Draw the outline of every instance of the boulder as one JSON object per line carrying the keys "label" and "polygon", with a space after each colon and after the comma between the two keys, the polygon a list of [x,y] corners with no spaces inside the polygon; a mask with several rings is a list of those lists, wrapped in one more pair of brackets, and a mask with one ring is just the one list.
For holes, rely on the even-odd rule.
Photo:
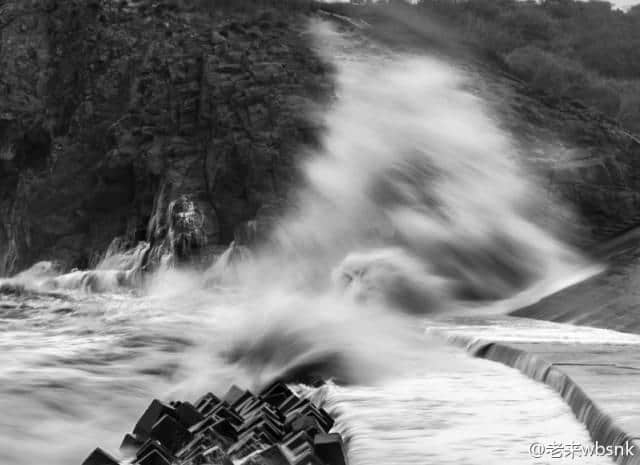
{"label": "boulder", "polygon": [[150,433],[150,438],[154,439],[164,446],[169,451],[173,453],[190,440],[191,435],[190,432],[173,417],[169,415],[164,415],[154,424]]}
{"label": "boulder", "polygon": [[175,410],[176,416],[178,420],[185,428],[189,428],[203,419],[203,415],[189,402],[180,402],[175,406]]}
{"label": "boulder", "polygon": [[134,462],[137,465],[171,465],[171,461],[169,460],[163,455],[157,451],[153,450],[146,454],[145,456]]}
{"label": "boulder", "polygon": [[280,447],[276,445],[274,445],[266,449],[251,457],[246,463],[248,465],[293,465],[289,460],[286,455]]}
{"label": "boulder", "polygon": [[154,399],[137,422],[133,430],[133,434],[138,438],[145,439],[149,437],[155,423],[162,417],[166,415],[175,415],[175,410],[169,406],[156,399]]}
{"label": "boulder", "polygon": [[101,449],[97,447],[81,465],[119,465],[119,462],[114,458]]}
{"label": "boulder", "polygon": [[128,433],[124,436],[119,449],[125,453],[138,450],[142,446],[144,442],[132,434]]}
{"label": "boulder", "polygon": [[[209,392],[193,403],[173,401],[169,405],[154,399],[135,426],[136,433],[127,435],[123,441],[122,452],[130,456],[126,463],[137,465],[233,465],[234,461],[252,465],[345,465],[340,436],[336,434],[325,434],[333,421],[327,421],[328,414],[322,409],[299,397],[284,384],[276,383],[263,390],[259,396],[233,385],[222,399]],[[117,461],[100,449],[96,449],[82,465],[119,465]],[[275,404],[286,404],[291,408],[285,413]],[[291,397],[296,400],[288,402]]]}
{"label": "boulder", "polygon": [[261,398],[270,404],[275,407],[279,407],[284,401],[294,395],[292,391],[285,384],[280,382],[276,382],[262,391],[260,394]]}
{"label": "boulder", "polygon": [[324,463],[334,465],[346,465],[343,443],[340,435],[336,433],[329,434],[319,434],[314,437],[314,451],[318,458],[320,458]]}

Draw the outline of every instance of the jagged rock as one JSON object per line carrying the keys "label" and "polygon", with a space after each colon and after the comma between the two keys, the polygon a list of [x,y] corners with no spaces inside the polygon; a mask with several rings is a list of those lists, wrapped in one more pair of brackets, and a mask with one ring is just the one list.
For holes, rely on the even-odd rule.
{"label": "jagged rock", "polygon": [[150,433],[150,438],[151,438],[157,441],[170,452],[173,453],[179,449],[183,445],[190,440],[191,435],[189,431],[170,415],[164,415],[155,423]]}
{"label": "jagged rock", "polygon": [[344,450],[342,439],[339,434],[332,433],[330,434],[317,434],[314,439],[314,450],[317,456],[325,463],[333,465],[346,465]]}
{"label": "jagged rock", "polygon": [[231,407],[235,407],[239,402],[241,402],[249,397],[252,397],[252,394],[248,391],[244,391],[234,384],[225,395],[223,398],[224,401],[228,403]]}
{"label": "jagged rock", "polygon": [[153,450],[147,454],[143,457],[133,462],[138,465],[171,465],[171,461],[166,457],[157,451]]}
{"label": "jagged rock", "polygon": [[313,436],[317,435],[323,431],[323,427],[319,420],[311,415],[301,415],[294,420],[288,425],[292,432],[296,433],[303,431],[307,432]]}
{"label": "jagged rock", "polygon": [[283,383],[277,382],[265,389],[261,395],[264,400],[270,404],[275,407],[279,407],[286,400],[295,396],[293,392]]}
{"label": "jagged rock", "polygon": [[207,393],[199,399],[197,400],[195,404],[194,403],[196,409],[202,413],[202,408],[210,403],[214,403],[216,404],[220,402],[220,398],[219,400],[213,393]]}
{"label": "jagged rock", "polygon": [[153,439],[149,439],[136,451],[135,456],[135,461],[140,461],[146,458],[149,460],[155,460],[156,457],[161,457],[167,461],[171,461],[173,457],[172,453],[167,449],[159,442]]}
{"label": "jagged rock", "polygon": [[175,407],[176,415],[177,419],[184,427],[189,428],[201,421],[202,421],[203,417],[201,413],[189,402],[181,402]]}
{"label": "jagged rock", "polygon": [[268,448],[254,456],[249,459],[246,463],[248,465],[291,465],[291,463],[288,459],[286,455],[279,446],[275,445]]}
{"label": "jagged rock", "polygon": [[218,465],[232,465],[233,463],[224,451],[218,446],[214,446],[202,452],[201,456],[205,463],[210,463]]}
{"label": "jagged rock", "polygon": [[311,436],[305,431],[298,432],[300,433],[290,435],[284,442],[284,446],[289,450],[294,457],[304,456],[307,452],[311,450],[313,442]]}
{"label": "jagged rock", "polygon": [[90,454],[90,455],[81,465],[119,465],[118,461],[117,461],[112,457],[101,449],[97,448],[94,452]]}
{"label": "jagged rock", "polygon": [[[139,433],[125,436],[122,451],[133,456],[133,465],[232,465],[232,460],[238,460],[249,465],[345,465],[342,441],[339,434],[328,434],[333,422],[327,412],[300,398],[282,383],[275,383],[257,395],[233,385],[222,399],[209,392],[192,404],[185,402],[173,402],[168,405],[156,400],[146,409],[134,428]],[[111,460],[107,454],[98,449],[86,460],[97,460],[82,465],[114,465],[118,462],[102,462],[98,460]],[[281,410],[276,404],[287,405],[288,411]],[[140,445],[142,435],[146,435],[150,438]]]}
{"label": "jagged rock", "polygon": [[123,452],[134,451],[138,449],[143,445],[143,441],[142,441],[133,434],[127,433],[124,437],[121,443],[120,448]]}
{"label": "jagged rock", "polygon": [[162,417],[166,415],[174,415],[176,410],[156,399],[154,399],[134,427],[133,433],[136,437],[145,439],[149,437],[155,423]]}
{"label": "jagged rock", "polygon": [[[3,10],[19,13],[21,20],[2,25],[3,46],[0,50],[0,276],[12,273],[44,258],[58,260],[68,269],[91,261],[91,257],[102,254],[114,236],[126,236],[133,241],[146,240],[160,248],[168,233],[167,207],[186,195],[202,213],[207,246],[198,253],[207,253],[207,247],[230,243],[237,227],[255,217],[261,206],[287,191],[293,179],[298,145],[306,143],[303,121],[289,117],[288,98],[330,95],[322,90],[329,82],[329,72],[317,73],[322,66],[298,24],[301,19],[278,7],[275,20],[260,19],[263,13],[229,15],[232,21],[210,21],[194,2],[156,3],[132,3],[34,0],[28,9],[20,0],[3,1]],[[165,216],[165,224],[152,223],[151,218]],[[194,250],[179,250],[189,256]]]}

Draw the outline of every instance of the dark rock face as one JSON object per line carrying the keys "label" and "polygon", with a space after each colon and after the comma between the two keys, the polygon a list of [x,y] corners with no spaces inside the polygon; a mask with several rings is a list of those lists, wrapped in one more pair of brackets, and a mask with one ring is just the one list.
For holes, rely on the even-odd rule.
{"label": "dark rock face", "polygon": [[[167,258],[175,265],[195,263],[209,242],[217,239],[218,227],[215,216],[207,215],[206,205],[202,208],[202,202],[198,203],[185,194],[169,203],[167,207],[163,208],[165,202],[161,202],[160,207],[157,207],[148,225],[149,237],[154,245],[150,252],[150,256],[146,263],[147,267],[159,264],[162,260]],[[159,196],[165,196],[165,190],[161,189]]]}
{"label": "dark rock face", "polygon": [[166,242],[172,223],[170,204],[185,198],[198,208],[204,238],[198,245],[228,243],[239,225],[253,219],[261,206],[278,200],[286,194],[294,177],[295,156],[302,144],[315,142],[316,126],[305,117],[307,108],[321,102],[330,91],[327,67],[312,53],[303,31],[304,18],[281,12],[239,16],[227,15],[219,21],[194,7],[186,8],[175,2],[170,8],[147,2],[85,1],[23,0],[3,2],[0,12],[0,242],[0,276],[10,274],[42,258],[57,260],[69,267],[85,267],[118,235],[129,241],[148,240],[155,247]]}

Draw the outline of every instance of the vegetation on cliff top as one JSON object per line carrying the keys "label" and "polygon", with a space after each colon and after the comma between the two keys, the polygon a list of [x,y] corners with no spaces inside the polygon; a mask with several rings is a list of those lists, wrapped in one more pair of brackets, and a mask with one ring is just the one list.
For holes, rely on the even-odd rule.
{"label": "vegetation on cliff top", "polygon": [[433,19],[442,24],[453,26],[463,41],[486,52],[501,62],[507,70],[524,80],[535,89],[544,91],[555,97],[566,97],[577,100],[600,111],[633,132],[640,133],[640,4],[626,11],[615,9],[611,3],[604,1],[554,0],[530,1],[506,0],[421,0],[415,5],[410,5],[401,0],[395,0],[385,4],[375,5],[376,9],[409,9],[413,19],[417,15],[423,18],[426,24],[433,24]]}

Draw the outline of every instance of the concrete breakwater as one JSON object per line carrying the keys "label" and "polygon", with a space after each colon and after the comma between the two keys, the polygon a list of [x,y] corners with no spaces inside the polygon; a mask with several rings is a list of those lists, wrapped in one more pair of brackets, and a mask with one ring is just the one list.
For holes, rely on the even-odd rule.
{"label": "concrete breakwater", "polygon": [[[511,339],[503,341],[472,337],[467,334],[457,333],[449,336],[449,340],[455,344],[463,347],[474,356],[501,363],[518,370],[532,379],[544,383],[556,391],[571,408],[578,420],[584,424],[594,442],[615,451],[610,456],[616,463],[628,465],[640,463],[640,449],[637,442],[639,421],[630,408],[634,400],[637,384],[640,380],[640,366],[636,364],[638,356],[630,357],[638,348],[633,344],[599,344],[592,342],[542,341],[532,337],[529,341]],[[624,364],[616,362],[624,360]]]}
{"label": "concrete breakwater", "polygon": [[[299,397],[284,384],[275,383],[257,395],[234,386],[221,399],[209,392],[193,404],[186,402],[173,402],[167,404],[154,399],[139,420],[131,433],[126,435],[121,446],[122,456],[131,457],[124,462],[140,465],[230,465],[239,460],[248,465],[346,465],[341,435],[329,432],[335,423],[325,410],[314,405],[307,399]],[[119,465],[120,461],[98,448],[84,461],[82,465]]]}

